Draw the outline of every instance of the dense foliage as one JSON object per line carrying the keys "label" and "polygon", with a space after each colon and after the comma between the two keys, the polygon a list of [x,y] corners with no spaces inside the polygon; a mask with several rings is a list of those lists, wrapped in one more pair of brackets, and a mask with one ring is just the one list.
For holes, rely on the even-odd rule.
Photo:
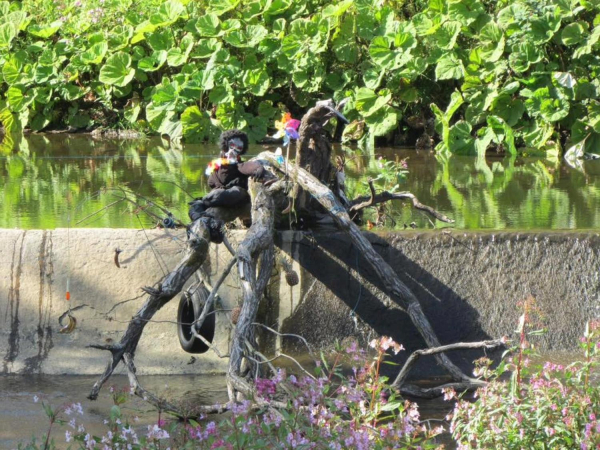
{"label": "dense foliage", "polygon": [[520,148],[557,151],[562,143],[578,151],[600,152],[600,93],[598,48],[600,37],[600,3],[595,0],[526,0],[490,2],[471,0],[359,0],[294,2],[290,0],[166,0],[25,0],[0,2],[0,122],[10,131],[67,126],[76,129],[110,125],[161,133],[191,142],[213,139],[219,128],[239,127],[247,130],[253,139],[262,139],[282,108],[298,116],[319,98],[351,98],[346,115],[355,122],[347,136],[372,143],[374,138],[425,126],[433,115],[441,142],[437,150],[474,154],[496,146],[514,154]]}

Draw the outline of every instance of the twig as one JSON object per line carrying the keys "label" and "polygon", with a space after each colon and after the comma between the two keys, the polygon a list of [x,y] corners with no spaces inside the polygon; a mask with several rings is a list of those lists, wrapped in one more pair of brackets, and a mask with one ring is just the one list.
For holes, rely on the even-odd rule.
{"label": "twig", "polygon": [[310,356],[314,358],[315,356],[313,351],[305,338],[299,335],[295,334],[285,333],[281,333],[261,323],[253,322],[252,325],[262,327],[275,334],[281,337],[294,337],[301,340],[306,346],[308,350]]}
{"label": "twig", "polygon": [[[402,387],[409,373],[413,366],[421,356],[427,356],[456,350],[465,349],[488,348],[494,348],[505,344],[504,339],[498,339],[494,340],[488,340],[479,342],[465,343],[458,343],[426,349],[417,350],[412,353],[402,368],[399,374],[391,385],[392,388],[399,389]],[[474,384],[478,384],[472,381],[470,382]]]}
{"label": "twig", "polygon": [[194,337],[199,339],[205,344],[212,350],[213,350],[218,357],[223,359],[227,358],[231,355],[227,354],[222,354],[214,344],[209,341],[204,337],[198,333],[194,327],[192,327],[191,330]]}
{"label": "twig", "polygon": [[117,200],[90,214],[86,216],[77,222],[76,221],[75,225],[79,225],[81,223],[97,214],[98,214],[119,203],[123,201],[124,199],[120,198],[122,199]]}
{"label": "twig", "polygon": [[218,290],[226,278],[237,261],[237,257],[233,257],[229,263],[212,289],[209,296],[206,300],[202,312],[198,318],[192,322],[192,329],[194,330],[201,327],[212,305],[217,294]]}
{"label": "twig", "polygon": [[368,179],[368,183],[370,191],[370,196],[367,200],[355,205],[351,206],[348,213],[358,212],[360,210],[374,205],[376,194],[374,185],[373,180],[370,176]]}
{"label": "twig", "polygon": [[294,358],[289,355],[283,353],[279,353],[278,352],[277,357],[283,357],[289,359],[295,363],[301,371],[305,373],[308,377],[314,380],[316,380],[316,378],[311,374]]}

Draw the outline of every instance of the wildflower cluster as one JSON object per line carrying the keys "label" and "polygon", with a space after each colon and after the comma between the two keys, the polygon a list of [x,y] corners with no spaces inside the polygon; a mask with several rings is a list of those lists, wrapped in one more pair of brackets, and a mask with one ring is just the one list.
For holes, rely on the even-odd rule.
{"label": "wildflower cluster", "polygon": [[[265,448],[340,449],[443,448],[436,441],[436,436],[443,431],[440,427],[431,430],[421,422],[417,405],[399,398],[388,389],[387,378],[379,373],[389,349],[397,353],[403,348],[391,339],[386,337],[370,342],[375,354],[359,348],[355,342],[335,350],[329,359],[324,357],[318,363],[314,375],[307,373],[300,377],[281,370],[271,379],[256,379],[255,386],[258,397],[279,402],[279,408],[267,407],[259,409],[248,400],[235,404],[226,418],[218,422],[202,416],[184,423],[174,422],[167,427],[163,419],[145,429],[131,425],[121,412],[120,406],[130,393],[111,391],[115,403],[105,424],[108,430],[103,436],[92,436],[74,415],[84,414],[80,405],[71,405],[61,410],[70,420],[60,421],[66,427],[65,440],[72,448],[87,449],[131,449],[135,450],[175,448],[196,449],[252,449]],[[52,441],[45,449],[59,448]],[[34,443],[23,448],[35,448]]]}
{"label": "wildflower cluster", "polygon": [[[457,402],[453,415],[451,429],[460,449],[499,448],[507,449],[538,448],[573,448],[588,450],[600,448],[600,387],[590,380],[599,366],[600,344],[600,321],[587,323],[580,345],[583,351],[583,360],[566,365],[547,362],[538,367],[527,368],[527,351],[523,351],[524,339],[513,351],[514,356],[509,358],[494,371],[487,370],[482,373],[490,382],[476,392],[477,401],[473,403],[463,400]],[[510,370],[512,374],[510,381],[504,381],[503,377]]]}

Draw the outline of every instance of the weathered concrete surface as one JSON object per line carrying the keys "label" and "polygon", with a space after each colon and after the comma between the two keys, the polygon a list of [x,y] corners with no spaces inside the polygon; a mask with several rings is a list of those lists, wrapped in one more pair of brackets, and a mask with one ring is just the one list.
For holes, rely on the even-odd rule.
{"label": "weathered concrete surface", "polygon": [[[600,237],[595,233],[452,233],[411,231],[391,234],[367,234],[375,248],[394,269],[417,296],[442,343],[475,341],[504,336],[513,337],[521,311],[518,305],[530,295],[534,297],[542,319],[538,327],[547,327],[548,333],[535,340],[541,351],[575,350],[586,320],[600,317]],[[314,345],[323,346],[348,336],[358,337],[365,342],[377,335],[388,335],[404,345],[408,351],[424,347],[424,343],[407,316],[380,291],[372,270],[342,233],[310,237],[298,235],[282,239],[295,241],[291,245],[304,270],[301,277],[303,298],[291,317],[283,322],[282,332],[303,334]],[[481,352],[455,352],[449,356],[465,369]],[[297,341],[287,339],[284,346],[288,351],[298,348]],[[423,366],[422,373],[429,371]]]}
{"label": "weathered concrete surface", "polygon": [[[1,373],[91,374],[102,373],[110,353],[87,348],[88,344],[118,342],[131,318],[146,301],[139,288],[148,285],[153,285],[181,259],[186,237],[184,231],[87,229],[53,230],[0,230],[0,355]],[[180,349],[175,325],[179,297],[176,297],[154,317],[156,321],[147,325],[136,353],[136,362],[141,374],[203,373],[224,371],[226,363],[211,352],[191,364],[191,355]],[[71,304],[79,324],[73,334],[59,334],[58,317],[70,307],[65,298],[67,277],[70,281]],[[230,327],[226,312],[217,314],[217,325],[221,332],[215,342],[223,353],[227,352]],[[224,254],[225,249],[213,249],[208,271],[218,276],[229,256]],[[116,247],[121,249],[119,269],[113,262]],[[236,299],[234,293],[224,298]],[[226,303],[221,309],[231,309]]]}
{"label": "weathered concrete surface", "polygon": [[[0,230],[0,373],[97,374],[104,369],[108,353],[86,348],[86,344],[118,341],[131,317],[143,303],[140,287],[154,284],[164,275],[152,248],[160,255],[162,265],[170,271],[181,258],[186,233],[151,230],[145,232],[135,230],[61,229],[57,230]],[[600,237],[595,233],[506,233],[410,232],[383,235],[367,234],[373,245],[417,294],[442,343],[477,340],[513,334],[520,312],[516,304],[532,294],[544,318],[548,333],[538,341],[542,350],[574,350],[586,320],[600,316]],[[356,337],[365,342],[376,335],[390,335],[410,350],[424,346],[408,317],[381,292],[371,270],[343,234],[311,235],[283,231],[276,239],[281,251],[292,258],[301,280],[299,286],[288,287],[281,270],[276,268],[260,313],[263,322],[284,332],[304,335],[314,347],[323,347],[348,337]],[[180,349],[175,325],[178,297],[155,316],[156,321],[147,325],[135,358],[140,374],[170,374],[222,372],[227,363],[210,352],[194,358]],[[226,354],[231,331],[228,311],[238,303],[237,276],[232,273],[223,286],[217,320],[216,345]],[[58,318],[68,307],[65,297],[67,275],[70,279],[71,306],[89,305],[74,312],[79,322],[76,331],[69,335],[59,334]],[[214,282],[230,259],[226,249],[213,245],[207,269]],[[268,347],[304,351],[297,339],[277,337],[266,333],[261,341]],[[478,352],[451,354],[460,365],[468,367]],[[122,248],[120,269],[114,265],[114,248]],[[421,366],[422,374],[430,370]]]}

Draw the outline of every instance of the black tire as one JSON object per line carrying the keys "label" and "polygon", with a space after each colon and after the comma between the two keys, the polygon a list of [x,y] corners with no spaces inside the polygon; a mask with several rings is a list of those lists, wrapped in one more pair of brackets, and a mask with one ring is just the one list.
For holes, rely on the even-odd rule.
{"label": "black tire", "polygon": [[[209,291],[202,285],[192,295],[189,299],[186,295],[182,295],[179,304],[177,318],[178,336],[180,344],[183,350],[189,353],[198,354],[204,353],[210,349],[204,342],[194,336],[192,332],[191,325],[200,315],[204,307],[205,302],[209,295]],[[213,342],[215,329],[215,319],[214,308],[211,306],[209,313],[205,319],[198,333],[209,342]]]}

